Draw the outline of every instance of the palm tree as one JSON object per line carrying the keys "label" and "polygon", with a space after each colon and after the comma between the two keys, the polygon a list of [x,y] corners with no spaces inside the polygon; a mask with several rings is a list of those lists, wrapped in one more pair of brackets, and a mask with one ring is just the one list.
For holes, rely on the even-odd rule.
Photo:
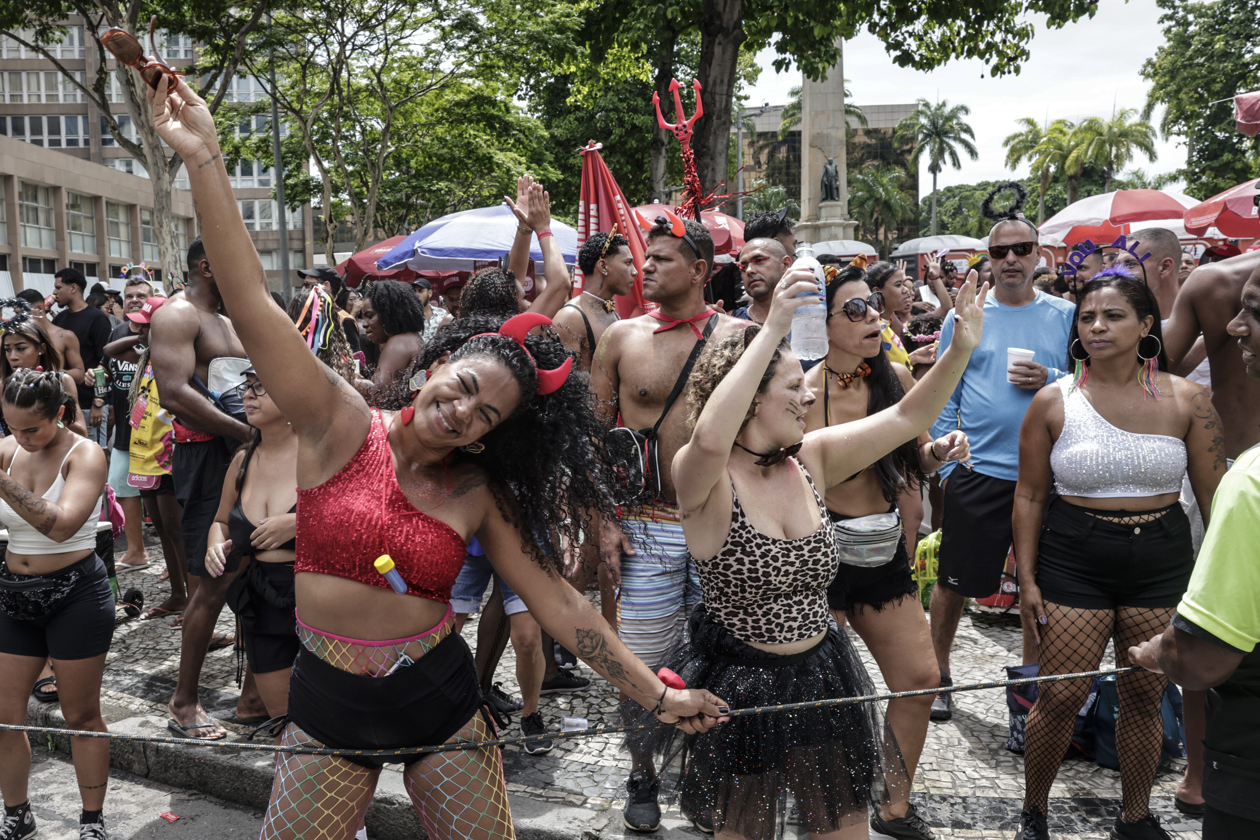
{"label": "palm tree", "polygon": [[1144,169],[1136,168],[1129,171],[1115,181],[1114,186],[1118,189],[1153,189],[1160,190],[1179,181],[1181,176],[1178,172],[1149,175]]}
{"label": "palm tree", "polygon": [[1044,127],[1031,118],[1024,117],[1016,121],[1023,129],[1009,136],[1002,142],[1007,151],[1006,166],[1013,171],[1025,160],[1031,164],[1031,174],[1039,179],[1039,193],[1037,225],[1041,224],[1045,217],[1045,198],[1053,177],[1060,171],[1065,158],[1063,152],[1065,141],[1070,132],[1071,124],[1064,120],[1058,120]]}
{"label": "palm tree", "polygon": [[[785,140],[790,132],[799,125],[802,119],[803,107],[802,99],[803,95],[803,86],[794,86],[789,91],[789,101],[782,112],[779,133],[779,140]],[[847,88],[847,79],[844,92],[845,102],[844,108],[846,117],[856,122],[864,128],[868,127],[869,123],[862,109],[851,102],[852,92]]]}
{"label": "palm tree", "polygon": [[947,160],[956,170],[961,168],[958,147],[967,153],[971,160],[978,160],[978,153],[974,144],[974,131],[962,118],[971,114],[967,105],[950,106],[947,100],[933,104],[920,98],[915,112],[903,119],[898,125],[893,143],[913,143],[912,161],[917,165],[925,150],[928,155],[929,171],[932,175],[932,198],[931,235],[937,235],[937,178]]}
{"label": "palm tree", "polygon": [[1108,121],[1095,117],[1088,118],[1078,125],[1079,144],[1073,151],[1070,163],[1079,164],[1081,169],[1092,164],[1104,170],[1105,176],[1104,192],[1110,192],[1115,174],[1129,164],[1138,152],[1145,154],[1151,162],[1155,162],[1157,155],[1154,144],[1157,135],[1154,127],[1144,120],[1136,119],[1137,113],[1135,109],[1125,108],[1116,113]]}
{"label": "palm tree", "polygon": [[782,185],[768,185],[763,180],[752,183],[752,193],[743,199],[744,216],[748,218],[751,214],[768,211],[778,211],[785,207],[788,209],[788,216],[793,219],[799,218],[800,209],[798,202],[789,198],[787,188]]}
{"label": "palm tree", "polygon": [[915,204],[903,191],[902,183],[906,176],[899,168],[891,165],[872,164],[864,167],[852,176],[849,197],[849,209],[854,218],[861,222],[865,234],[877,240],[879,253],[884,257],[888,255],[891,240],[899,225],[913,217],[915,212]]}

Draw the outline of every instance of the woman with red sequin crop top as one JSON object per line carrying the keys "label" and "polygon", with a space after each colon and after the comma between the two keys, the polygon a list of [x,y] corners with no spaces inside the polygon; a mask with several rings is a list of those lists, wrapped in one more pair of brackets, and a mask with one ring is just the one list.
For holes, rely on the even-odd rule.
{"label": "woman with red sequin crop top", "polygon": [[[832,527],[822,495],[929,428],[955,388],[981,335],[984,288],[977,299],[974,278],[959,292],[956,340],[919,385],[895,406],[854,422],[805,433],[807,412],[815,397],[785,339],[796,307],[817,302],[819,287],[810,271],[788,271],[775,288],[766,323],[711,343],[689,377],[692,436],[674,457],[673,472],[684,535],[702,583],[703,603],[692,613],[684,639],[664,665],[743,708],[869,694],[875,691],[850,638],[837,626],[828,609],[827,589],[842,562],[867,561],[862,549]],[[687,759],[679,797],[683,813],[709,812],[717,835],[766,840],[790,789],[810,836],[866,837],[868,807],[908,799],[910,781],[894,735],[874,703],[808,709],[789,715],[742,718],[686,741]],[[668,734],[654,743],[632,744],[670,753],[679,740]]]}
{"label": "woman with red sequin crop top", "polygon": [[[186,162],[219,292],[256,370],[299,438],[295,599],[301,648],[293,668],[283,744],[383,750],[492,738],[468,649],[456,633],[447,601],[469,540],[476,536],[502,578],[521,596],[544,629],[632,699],[688,732],[703,732],[725,721],[726,703],[705,690],[671,690],[625,648],[595,609],[565,581],[555,565],[561,539],[577,544],[595,512],[613,514],[609,475],[584,378],[568,376],[573,362],[557,339],[527,333],[551,321],[534,313],[508,320],[465,319],[442,328],[398,385],[397,411],[372,410],[352,387],[318,361],[286,316],[270,301],[260,260],[238,211],[207,104],[181,79],[164,75],[150,95],[156,131]],[[430,837],[513,837],[499,751],[483,748],[405,757],[405,786]],[[281,754],[262,837],[298,838],[314,824],[327,837],[351,837],[371,797],[383,758]],[[385,553],[392,557],[406,594],[395,592],[373,565]]]}

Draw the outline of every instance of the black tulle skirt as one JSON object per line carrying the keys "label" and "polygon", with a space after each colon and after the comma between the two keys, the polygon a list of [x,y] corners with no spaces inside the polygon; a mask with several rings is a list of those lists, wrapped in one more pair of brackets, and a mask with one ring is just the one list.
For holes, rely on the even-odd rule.
{"label": "black tulle skirt", "polygon": [[[909,783],[897,744],[878,704],[866,703],[737,717],[703,735],[682,737],[680,729],[657,729],[629,736],[627,746],[636,754],[655,753],[665,764],[683,753],[679,800],[684,815],[711,813],[715,829],[753,840],[774,838],[778,814],[789,791],[794,797],[802,824],[811,833],[831,832],[865,821],[869,805],[908,798]],[[707,688],[734,709],[806,702],[874,693],[872,684],[850,638],[833,621],[823,639],[810,650],[782,657],[745,645],[709,617],[701,605],[692,614],[685,634],[664,663],[694,688]],[[651,712],[626,706],[627,716],[637,723],[651,721]]]}

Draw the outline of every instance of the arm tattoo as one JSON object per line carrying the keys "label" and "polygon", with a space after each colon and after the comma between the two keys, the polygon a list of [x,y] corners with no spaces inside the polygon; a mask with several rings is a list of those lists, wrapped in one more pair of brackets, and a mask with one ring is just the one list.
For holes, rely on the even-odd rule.
{"label": "arm tattoo", "polygon": [[1202,392],[1193,395],[1192,402],[1193,412],[1195,417],[1203,422],[1203,428],[1212,434],[1212,441],[1207,450],[1214,456],[1213,467],[1214,471],[1222,471],[1226,466],[1225,447],[1222,424],[1208,396]]}
{"label": "arm tattoo", "polygon": [[43,535],[47,536],[56,525],[60,511],[57,505],[32,493],[6,474],[0,476],[0,495],[7,497],[11,506],[20,516],[22,509],[31,515],[24,518]]}
{"label": "arm tattoo", "polygon": [[222,153],[216,153],[208,159],[198,164],[196,168],[200,169],[213,163],[213,162],[222,158]]}
{"label": "arm tattoo", "polygon": [[596,669],[602,668],[610,680],[637,689],[639,688],[630,678],[624,666],[614,658],[603,633],[597,629],[584,630],[579,628],[576,632],[577,646],[576,655]]}

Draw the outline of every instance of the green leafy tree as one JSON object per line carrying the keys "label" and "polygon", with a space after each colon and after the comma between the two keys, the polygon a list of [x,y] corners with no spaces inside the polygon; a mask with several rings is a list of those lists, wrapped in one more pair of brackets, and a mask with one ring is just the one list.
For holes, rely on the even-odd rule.
{"label": "green leafy tree", "polygon": [[1142,118],[1150,120],[1157,105],[1165,106],[1159,128],[1165,137],[1174,135],[1186,138],[1188,163],[1181,174],[1189,194],[1204,199],[1255,176],[1260,168],[1260,138],[1249,138],[1237,131],[1234,122],[1233,95],[1260,88],[1260,9],[1260,0],[1232,0],[1224,3],[1158,0],[1165,42],[1143,66],[1140,74],[1152,83]]}
{"label": "green leafy tree", "polygon": [[870,165],[862,168],[851,175],[849,189],[849,209],[852,216],[860,223],[863,235],[875,239],[881,258],[887,258],[891,248],[891,240],[900,225],[914,216],[916,207],[913,199],[907,196],[903,188],[905,174],[899,167],[884,165]]}
{"label": "green leafy tree", "polygon": [[962,169],[958,151],[960,147],[972,160],[978,160],[978,153],[974,144],[974,131],[963,118],[970,114],[969,107],[962,104],[950,106],[947,100],[933,103],[920,98],[916,111],[899,122],[895,138],[896,142],[912,142],[914,146],[911,159],[917,165],[926,152],[929,171],[932,175],[931,235],[936,235],[937,228],[936,207],[937,178],[947,161],[954,169]]}
{"label": "green leafy tree", "polygon": [[1151,176],[1143,169],[1135,168],[1116,178],[1113,185],[1115,189],[1163,189],[1177,182],[1180,178],[1174,173],[1165,173]]}
{"label": "green leafy tree", "polygon": [[[992,223],[981,215],[980,206],[987,194],[1005,181],[997,180],[943,187],[939,191],[939,233],[981,237],[987,236]],[[1046,195],[1045,210],[1048,219],[1069,205],[1066,181],[1057,179],[1052,181]],[[1090,195],[1102,192],[1104,176],[1100,170],[1087,168],[1082,172],[1080,189]],[[920,204],[920,225],[918,235],[929,236],[928,224],[930,199],[925,197]],[[1034,177],[1017,178],[1031,193],[1038,188],[1039,179]]]}
{"label": "green leafy tree", "polygon": [[770,185],[763,181],[753,182],[750,188],[754,191],[743,199],[744,215],[749,216],[758,212],[778,211],[787,208],[789,218],[795,220],[799,219],[800,213],[799,203],[790,196],[786,187],[782,185]]}
{"label": "green leafy tree", "polygon": [[[99,111],[116,144],[143,163],[154,188],[154,230],[168,290],[173,290],[186,259],[178,252],[171,198],[172,182],[184,163],[181,157],[163,145],[152,125],[152,113],[146,97],[147,86],[134,69],[117,65],[94,33],[115,26],[137,36],[137,22],[157,13],[162,31],[189,36],[198,47],[196,60],[185,68],[188,80],[203,96],[214,114],[224,105],[244,56],[248,55],[248,40],[259,24],[268,0],[247,0],[231,3],[220,0],[179,0],[159,6],[140,0],[35,0],[0,5],[0,33],[50,61],[57,71]],[[75,14],[83,19],[85,49],[95,51],[97,71],[83,81],[59,59],[57,47],[69,33],[64,23]],[[111,103],[109,93],[111,73],[117,81],[122,101]],[[120,117],[129,118],[135,134],[120,127]],[[139,37],[148,52],[147,32],[141,32]]]}
{"label": "green leafy tree", "polygon": [[[779,130],[779,139],[786,139],[790,132],[799,127],[803,113],[803,86],[795,86],[789,89],[789,101],[781,115],[781,124]],[[845,103],[844,107],[846,118],[857,123],[864,128],[869,126],[869,122],[862,109],[858,106],[852,103],[852,92],[847,88],[848,79],[844,91]]]}
{"label": "green leafy tree", "polygon": [[1037,179],[1038,201],[1038,224],[1045,220],[1045,200],[1052,179],[1062,167],[1065,157],[1063,152],[1065,139],[1070,130],[1064,131],[1058,129],[1067,121],[1056,121],[1053,127],[1040,125],[1033,119],[1025,117],[1018,120],[1021,130],[1008,136],[1002,143],[1007,150],[1006,167],[1013,170],[1026,161],[1030,163],[1033,176]]}
{"label": "green leafy tree", "polygon": [[1126,108],[1116,112],[1108,121],[1095,117],[1087,118],[1077,125],[1074,133],[1078,144],[1069,157],[1069,167],[1073,169],[1078,160],[1101,168],[1105,174],[1104,192],[1111,192],[1113,176],[1132,161],[1136,152],[1142,152],[1154,163],[1157,156],[1154,144],[1156,137],[1155,129],[1145,120],[1135,119],[1137,110]]}

